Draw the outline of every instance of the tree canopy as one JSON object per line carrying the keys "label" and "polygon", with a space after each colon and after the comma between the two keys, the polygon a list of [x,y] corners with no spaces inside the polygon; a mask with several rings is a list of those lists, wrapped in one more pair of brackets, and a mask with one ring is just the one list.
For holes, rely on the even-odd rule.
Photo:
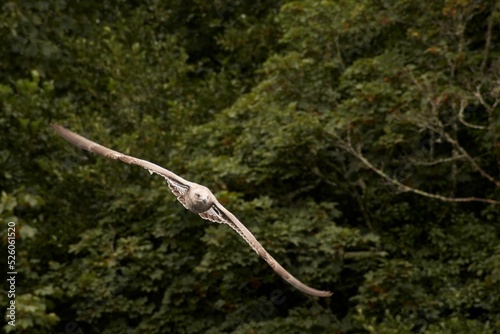
{"label": "tree canopy", "polygon": [[[227,0],[157,1],[52,1],[3,1],[0,13],[0,200],[2,267],[7,269],[8,222],[16,223],[16,327],[4,324],[4,333],[326,333],[496,333],[500,325],[500,6],[500,0],[445,0],[429,2],[371,0],[238,1]],[[207,186],[251,231],[276,260],[307,285],[335,292],[330,299],[311,298],[288,286],[230,227],[207,222],[184,209],[170,192],[164,179],[138,168],[79,151],[56,136],[48,125],[54,121],[110,148],[156,163],[190,180]],[[5,310],[11,299],[2,291],[0,303]]]}

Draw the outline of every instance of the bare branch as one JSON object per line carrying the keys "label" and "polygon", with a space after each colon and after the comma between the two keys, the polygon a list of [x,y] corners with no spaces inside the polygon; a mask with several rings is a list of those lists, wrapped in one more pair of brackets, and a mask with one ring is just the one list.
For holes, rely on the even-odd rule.
{"label": "bare branch", "polygon": [[495,101],[493,105],[489,105],[484,99],[482,95],[480,90],[480,86],[478,86],[474,95],[479,101],[486,109],[489,114],[491,114],[496,107],[497,107],[500,102],[500,99],[495,99]]}
{"label": "bare branch", "polygon": [[462,99],[461,104],[458,114],[458,118],[461,123],[466,126],[471,128],[484,130],[489,128],[485,126],[475,125],[470,123],[464,120],[464,115],[463,115],[465,107],[467,103],[467,101]]}
{"label": "bare branch", "polygon": [[[442,123],[438,116],[438,109],[441,101],[439,98],[436,103],[431,97],[432,95],[430,91],[425,95],[423,88],[414,77],[410,73],[410,77],[415,84],[427,99],[431,107],[431,113],[433,118],[422,124],[427,128],[439,134],[449,142],[460,154],[459,156],[463,156],[472,166],[472,167],[484,177],[493,183],[498,187],[500,187],[500,181],[498,181],[481,168],[479,165],[459,143],[449,135],[449,133],[445,131],[445,127]],[[486,108],[491,107],[486,104],[479,91],[475,95],[485,106]],[[498,101],[497,99],[494,106],[496,107]],[[431,125],[435,123],[435,126]]]}
{"label": "bare branch", "polygon": [[408,161],[415,165],[426,166],[432,166],[440,164],[445,163],[453,162],[458,160],[462,160],[466,157],[462,155],[458,155],[452,157],[439,159],[431,161],[420,161],[413,159],[408,159]]}
{"label": "bare branch", "polygon": [[491,41],[493,26],[493,19],[496,9],[497,3],[499,2],[495,1],[494,1],[492,5],[491,13],[489,17],[488,16],[488,21],[487,30],[485,36],[485,46],[483,52],[483,58],[480,69],[481,73],[484,73],[486,68],[487,61],[489,56],[489,52],[491,47]]}
{"label": "bare branch", "polygon": [[355,149],[352,145],[347,143],[343,140],[336,134],[327,132],[327,134],[331,135],[340,142],[342,148],[343,148],[354,156],[370,169],[383,178],[394,185],[405,191],[411,192],[422,196],[439,200],[447,202],[481,202],[496,205],[500,205],[500,201],[490,199],[474,197],[468,197],[460,198],[448,197],[423,191],[406,185],[402,183],[396,179],[391,177],[382,170],[376,167],[367,159],[363,155],[359,150]]}
{"label": "bare branch", "polygon": [[448,141],[457,151],[461,153],[464,157],[472,166],[472,167],[484,177],[493,183],[498,187],[500,187],[500,181],[498,181],[481,168],[474,158],[472,158],[464,148],[444,130],[444,127],[438,118],[437,121],[441,127],[433,130],[436,131]]}
{"label": "bare branch", "polygon": [[372,165],[361,153],[353,149],[349,151],[369,168],[382,177],[391,183],[397,186],[406,191],[412,192],[426,197],[448,202],[474,202],[474,201],[487,203],[491,204],[500,205],[500,201],[488,199],[474,197],[458,198],[453,198],[430,193],[408,186],[391,177],[381,170]]}

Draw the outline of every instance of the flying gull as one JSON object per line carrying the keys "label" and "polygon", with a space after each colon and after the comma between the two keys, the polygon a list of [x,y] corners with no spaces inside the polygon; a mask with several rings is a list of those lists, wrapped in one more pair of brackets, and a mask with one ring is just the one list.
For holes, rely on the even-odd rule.
{"label": "flying gull", "polygon": [[188,181],[168,170],[150,162],[130,156],[121,153],[105,147],[81,136],[57,124],[50,124],[56,133],[70,143],[80,148],[103,156],[112,159],[119,160],[128,164],[137,165],[142,167],[149,171],[151,174],[155,173],[165,178],[170,189],[184,207],[189,210],[200,215],[204,219],[218,223],[225,223],[235,230],[252,248],[256,252],[268,263],[277,274],[290,284],[299,290],[309,295],[321,297],[330,297],[332,292],[318,290],[310,287],[301,282],[293,276],[278,263],[263,247],[249,230],[229,211],[225,207],[221,205],[211,191],[206,187],[193,182]]}

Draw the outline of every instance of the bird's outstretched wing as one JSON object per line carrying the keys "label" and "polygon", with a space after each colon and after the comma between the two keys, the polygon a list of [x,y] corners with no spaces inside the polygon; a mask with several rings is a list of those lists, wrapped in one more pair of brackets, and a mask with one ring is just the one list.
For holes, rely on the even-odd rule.
{"label": "bird's outstretched wing", "polygon": [[189,209],[186,205],[184,198],[185,194],[192,185],[193,184],[172,172],[162,167],[144,160],[129,156],[103,146],[88,139],[57,124],[52,123],[51,126],[55,132],[67,141],[72,144],[87,151],[95,153],[111,159],[119,160],[129,164],[137,165],[147,169],[150,173],[154,173],[163,176],[167,181],[168,185],[172,192],[183,205],[185,207]]}
{"label": "bird's outstretched wing", "polygon": [[321,297],[329,297],[334,293],[328,291],[317,290],[306,285],[293,276],[278,263],[264,248],[250,231],[228,210],[216,200],[211,209],[205,212],[200,214],[201,217],[208,220],[219,223],[226,223],[238,233],[252,248],[255,251],[268,263],[277,274],[290,284],[299,290],[310,295]]}

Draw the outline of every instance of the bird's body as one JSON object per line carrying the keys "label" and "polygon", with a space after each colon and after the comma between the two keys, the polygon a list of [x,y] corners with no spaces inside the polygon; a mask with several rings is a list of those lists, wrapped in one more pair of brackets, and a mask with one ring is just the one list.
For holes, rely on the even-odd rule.
{"label": "bird's body", "polygon": [[273,269],[276,273],[293,286],[301,291],[314,296],[323,297],[329,297],[333,294],[328,291],[323,291],[311,288],[298,280],[282,267],[264,248],[256,239],[252,233],[229,211],[223,206],[218,201],[211,191],[207,187],[186,180],[172,172],[164,168],[147,161],[123,154],[103,146],[81,136],[56,124],[50,124],[56,133],[75,146],[111,159],[120,160],[126,163],[140,166],[146,169],[151,173],[159,174],[166,179],[169,187],[174,194],[184,207],[195,213],[199,214],[203,218],[218,223],[223,223],[227,224],[237,232]]}
{"label": "bird's body", "polygon": [[207,187],[194,183],[192,185],[184,196],[187,208],[191,211],[198,214],[208,211],[212,207],[215,202],[215,197],[212,193]]}

